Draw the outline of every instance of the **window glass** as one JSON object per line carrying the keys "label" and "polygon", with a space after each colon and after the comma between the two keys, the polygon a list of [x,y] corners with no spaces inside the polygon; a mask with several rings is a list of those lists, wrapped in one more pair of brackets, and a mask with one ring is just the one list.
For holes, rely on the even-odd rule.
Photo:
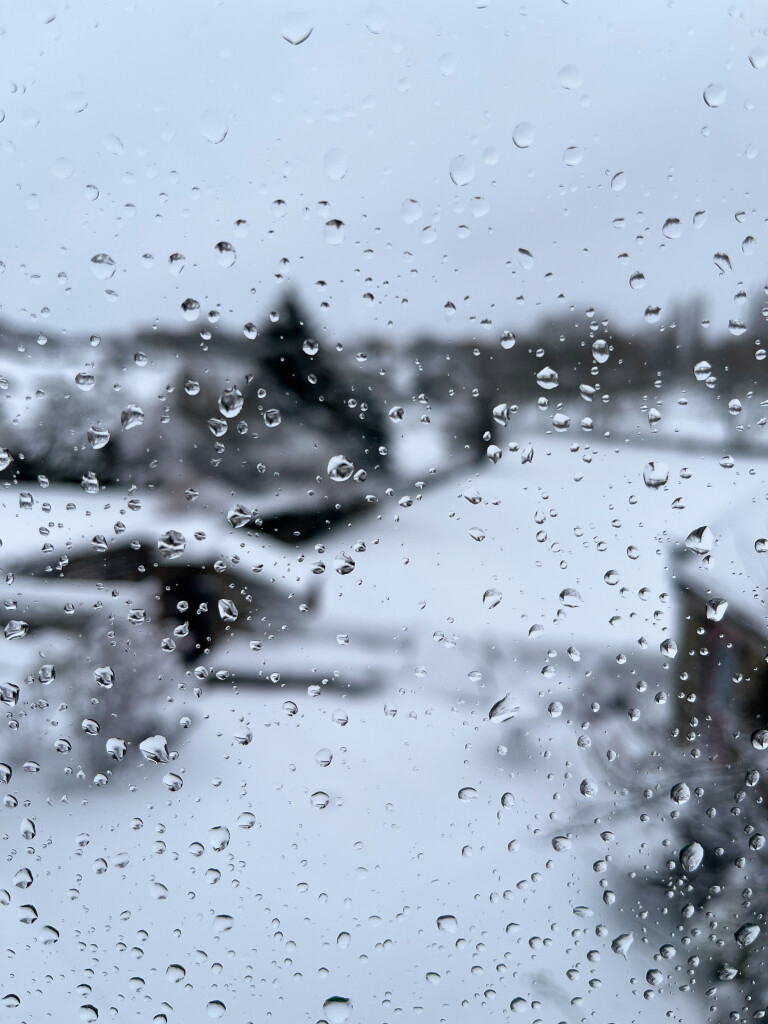
{"label": "window glass", "polygon": [[762,4],[660,2],[621,6],[582,1],[271,5],[202,0],[150,5],[84,3],[8,5],[1,11],[0,185],[5,197],[0,293],[0,575],[3,591],[0,914],[6,963],[0,994],[6,1020],[279,1021],[551,1021],[762,1020],[765,1010],[765,760],[768,747],[766,426],[763,124],[768,94],[768,26]]}

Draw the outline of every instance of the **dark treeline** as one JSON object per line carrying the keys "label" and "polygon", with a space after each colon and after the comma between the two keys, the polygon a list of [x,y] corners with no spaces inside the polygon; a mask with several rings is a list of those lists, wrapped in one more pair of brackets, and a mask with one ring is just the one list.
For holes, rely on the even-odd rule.
{"label": "dark treeline", "polygon": [[757,385],[761,354],[760,332],[765,321],[760,304],[746,308],[744,319],[719,332],[705,322],[699,300],[680,306],[672,322],[648,322],[634,332],[620,328],[591,311],[546,318],[524,331],[489,331],[467,341],[447,340],[435,334],[397,342],[373,337],[342,346],[318,331],[296,297],[289,295],[265,321],[235,332],[211,315],[207,323],[179,331],[161,329],[102,339],[45,338],[0,324],[0,353],[6,402],[0,402],[0,442],[15,459],[6,472],[23,479],[79,481],[84,473],[94,472],[101,483],[187,487],[207,478],[255,492],[323,476],[330,457],[341,452],[368,474],[391,475],[387,454],[390,443],[417,422],[432,424],[457,462],[482,457],[505,414],[493,416],[499,406],[526,408],[537,402],[551,413],[564,406],[572,415],[595,417],[615,407],[618,398],[698,389],[712,398],[749,394]]}

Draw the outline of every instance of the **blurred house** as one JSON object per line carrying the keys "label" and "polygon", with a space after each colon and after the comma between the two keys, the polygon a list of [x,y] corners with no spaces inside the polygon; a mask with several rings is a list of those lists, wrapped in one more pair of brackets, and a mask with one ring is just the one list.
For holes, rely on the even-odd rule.
{"label": "blurred house", "polygon": [[743,508],[738,508],[718,523],[692,531],[678,557],[675,575],[680,597],[681,621],[679,670],[683,700],[680,706],[680,734],[704,749],[708,755],[723,758],[743,757],[751,748],[749,741],[752,733],[768,724],[768,566],[768,500],[761,494]]}

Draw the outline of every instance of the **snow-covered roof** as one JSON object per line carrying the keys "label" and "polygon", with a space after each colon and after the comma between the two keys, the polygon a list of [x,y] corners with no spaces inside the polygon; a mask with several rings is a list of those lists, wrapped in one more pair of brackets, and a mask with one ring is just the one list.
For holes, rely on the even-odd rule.
{"label": "snow-covered roof", "polygon": [[708,524],[708,532],[701,538],[701,527],[694,531],[678,556],[677,580],[705,602],[728,601],[725,614],[738,620],[761,636],[768,636],[768,498],[763,491],[744,499]]}
{"label": "snow-covered roof", "polygon": [[139,544],[150,565],[165,563],[180,567],[209,567],[221,559],[237,575],[258,573],[264,581],[292,591],[299,588],[307,575],[291,549],[263,534],[230,525],[226,515],[232,505],[205,503],[202,498],[190,503],[158,492],[131,493],[112,487],[91,495],[76,486],[42,486],[19,484],[0,490],[0,569],[25,573],[57,575],[76,559]]}

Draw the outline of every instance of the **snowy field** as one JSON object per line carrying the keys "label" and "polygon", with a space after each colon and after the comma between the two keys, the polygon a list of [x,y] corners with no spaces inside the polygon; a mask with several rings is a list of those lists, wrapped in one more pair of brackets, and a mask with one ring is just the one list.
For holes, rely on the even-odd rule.
{"label": "snowy field", "polygon": [[[46,690],[50,712],[32,713],[42,688],[25,684],[4,759],[11,765],[3,818],[4,1021],[98,1020],[355,1022],[501,1020],[516,1012],[528,1021],[700,1021],[705,1003],[686,991],[685,946],[658,920],[642,917],[627,872],[663,855],[670,807],[664,795],[639,810],[625,782],[649,744],[665,745],[671,707],[653,701],[661,688],[675,694],[675,666],[659,646],[678,635],[672,554],[691,530],[738,517],[760,487],[766,463],[745,456],[727,469],[712,455],[606,442],[587,444],[577,436],[533,439],[533,458],[522,448],[464,478],[425,477],[324,539],[325,553],[306,543],[289,557],[328,564],[302,630],[285,631],[253,652],[243,631],[202,659],[209,670],[231,673],[225,681],[187,675],[182,687],[164,690],[159,700],[191,723],[170,743],[179,756],[156,764],[132,750],[105,786],[63,773],[52,749],[55,683]],[[27,773],[14,753],[23,732],[40,743],[39,773]],[[668,465],[668,484],[649,489],[642,476],[650,461]],[[15,514],[9,501],[2,550],[13,546]],[[614,712],[631,698],[642,713],[638,724]],[[346,576],[333,571],[334,558],[345,551],[356,563]],[[5,645],[41,659],[26,637]],[[645,979],[650,968],[662,971],[654,998]]]}

